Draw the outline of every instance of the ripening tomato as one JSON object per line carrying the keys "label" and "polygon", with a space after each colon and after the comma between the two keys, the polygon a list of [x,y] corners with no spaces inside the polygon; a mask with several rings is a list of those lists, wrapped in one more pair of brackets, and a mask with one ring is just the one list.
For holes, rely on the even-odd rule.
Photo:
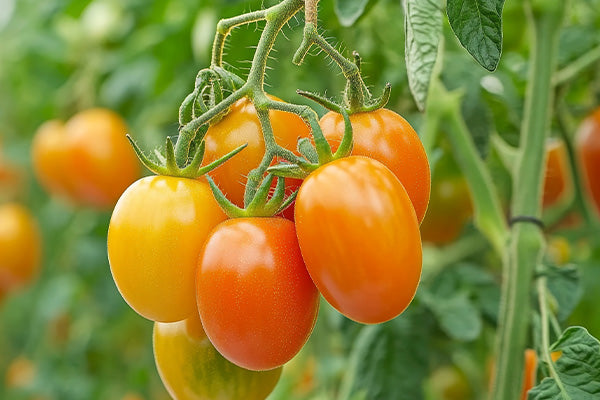
{"label": "ripening tomato", "polygon": [[586,185],[589,193],[597,209],[600,211],[600,107],[595,112],[586,118],[581,125],[576,133],[575,142],[576,149]]}
{"label": "ripening tomato", "polygon": [[34,362],[23,356],[19,356],[12,360],[6,371],[4,382],[7,388],[23,388],[32,384],[37,373],[37,368]]}
{"label": "ripening tomato", "polygon": [[[242,98],[231,106],[229,113],[220,121],[209,128],[205,137],[206,148],[205,155],[205,164],[214,161],[247,142],[248,146],[244,150],[221,166],[209,173],[219,187],[233,203],[241,207],[244,205],[244,198],[245,186],[249,172],[258,167],[265,153],[265,147],[262,130],[253,103],[247,98]],[[275,138],[279,145],[289,150],[296,151],[298,138],[310,136],[310,129],[299,116],[289,113],[271,110],[269,114]],[[286,179],[286,192],[290,193],[300,186],[301,180]],[[273,99],[278,100],[274,96],[269,96]]]}
{"label": "ripening tomato", "polygon": [[161,322],[173,322],[182,320],[196,312],[195,290],[194,283],[198,257],[208,233],[226,217],[214,199],[207,184],[197,180],[164,176],[150,176],[138,180],[125,191],[117,203],[111,218],[108,233],[108,255],[113,278],[123,298],[138,313],[148,319]]}
{"label": "ripening tomato", "polygon": [[470,194],[468,186],[463,176],[457,173],[453,173],[448,175],[434,177],[431,189],[431,197],[427,214],[424,219],[420,227],[423,242],[426,242],[438,245],[446,244],[456,239],[460,234],[465,224],[471,217],[473,212]]}
{"label": "ripening tomato", "polygon": [[565,145],[560,139],[549,139],[546,144],[546,161],[543,191],[543,206],[547,207],[557,203],[566,193],[570,188],[570,183],[568,161]]}
{"label": "ripening tomato", "polygon": [[126,188],[140,176],[140,166],[134,152],[126,138],[127,128],[122,118],[112,111],[105,109],[90,109],[76,114],[64,125],[58,121],[50,121],[40,127],[33,142],[32,155],[35,172],[42,185],[52,194],[68,199],[71,203],[87,205],[101,209],[112,207]]}
{"label": "ripening tomato", "polygon": [[440,400],[468,400],[473,398],[473,394],[466,377],[462,371],[455,366],[447,365],[445,366],[441,366],[435,369],[427,381],[427,385],[435,399]]}
{"label": "ripening tomato", "polygon": [[401,183],[391,171],[378,161],[363,156],[352,156],[328,163],[310,174],[301,186],[296,201],[295,217],[297,234],[303,258],[312,279],[327,301],[340,312],[349,318],[361,323],[380,323],[392,319],[405,310],[414,297],[420,278],[422,263],[422,253],[418,222],[411,201]]}
{"label": "ripening tomato", "polygon": [[153,334],[153,343],[156,366],[163,383],[171,396],[177,400],[263,400],[269,395],[276,385],[280,377],[282,368],[278,368],[270,371],[250,371],[239,367],[228,361],[219,354],[207,337],[199,318],[195,312],[190,318],[183,321],[171,323],[155,323]]}
{"label": "ripening tomato", "polygon": [[41,239],[38,227],[34,218],[26,208],[16,203],[8,203],[0,206],[0,291],[7,292],[17,288],[29,282],[36,277],[40,266],[41,250]]}
{"label": "ripening tomato", "polygon": [[217,350],[227,359],[237,365],[250,370],[267,370],[281,366],[295,356],[309,338],[316,320],[319,302],[319,294],[304,265],[298,244],[294,223],[285,218],[241,218],[228,220],[220,224],[210,235],[200,257],[197,276],[197,297],[199,313],[206,333]]}
{"label": "ripening tomato", "polygon": [[[349,117],[353,128],[354,144],[352,154],[366,156],[378,160],[389,168],[397,177],[403,185],[413,204],[419,223],[422,221],[427,209],[430,195],[430,171],[429,164],[425,150],[417,134],[408,122],[398,114],[388,109],[379,109],[375,111],[354,114]],[[345,125],[341,114],[329,112],[321,119],[320,124],[324,134],[335,152],[341,142],[344,133]]]}

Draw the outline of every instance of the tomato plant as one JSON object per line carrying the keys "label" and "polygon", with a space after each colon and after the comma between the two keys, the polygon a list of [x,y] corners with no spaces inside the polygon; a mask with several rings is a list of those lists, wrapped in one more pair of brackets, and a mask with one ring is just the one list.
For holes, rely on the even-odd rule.
{"label": "tomato plant", "polygon": [[36,221],[28,209],[18,203],[7,203],[0,206],[0,292],[7,292],[22,286],[32,280],[37,276],[40,265],[41,251],[41,237]]}
{"label": "tomato plant", "polygon": [[[423,220],[428,206],[430,193],[430,174],[429,163],[423,146],[417,134],[408,122],[403,117],[392,111],[384,108],[373,111],[353,114],[350,117],[354,133],[354,144],[352,154],[370,157],[379,161],[388,167],[397,177],[403,185],[412,202],[419,222]],[[333,150],[337,149],[342,139],[344,131],[344,122],[342,117],[339,113],[329,112],[321,118],[320,123],[324,134],[331,144]]]}
{"label": "tomato plant", "polygon": [[542,200],[543,207],[548,207],[558,202],[566,193],[570,188],[570,173],[568,167],[567,155],[564,143],[560,140],[554,139],[548,141],[546,145],[546,162],[544,180],[544,188]]}
{"label": "tomato plant", "polygon": [[327,301],[345,316],[359,322],[368,323],[380,323],[396,317],[410,304],[416,291],[421,272],[421,241],[415,212],[403,186],[391,171],[378,161],[360,156],[352,156],[334,161],[320,168],[307,177],[301,187],[296,200],[295,216],[298,239],[304,260],[311,277]]}
{"label": "tomato plant", "polygon": [[575,144],[588,192],[597,209],[600,210],[600,181],[598,178],[600,175],[600,108],[597,109],[583,121],[576,134]]}
{"label": "tomato plant", "polygon": [[211,233],[201,254],[197,274],[197,297],[199,313],[207,336],[222,355],[235,364],[251,370],[267,370],[279,367],[296,355],[308,339],[313,329],[318,312],[319,294],[306,270],[299,248],[294,225],[291,221],[281,218],[238,218],[223,222]]}
{"label": "tomato plant", "polygon": [[222,399],[237,400],[264,400],[271,392],[279,380],[282,368],[274,369],[270,371],[250,371],[239,367],[228,361],[219,354],[206,336],[198,315],[194,314],[184,321],[169,323],[154,323],[153,344],[156,366],[162,380],[170,395],[176,400],[218,400]]}
{"label": "tomato plant", "polygon": [[220,222],[226,218],[214,199],[207,184],[197,180],[163,176],[152,176],[138,180],[124,192],[114,209],[108,230],[108,255],[112,274],[119,291],[130,306],[141,315],[153,321],[173,322],[185,319],[194,313],[196,309],[194,282],[198,257],[209,232]]}

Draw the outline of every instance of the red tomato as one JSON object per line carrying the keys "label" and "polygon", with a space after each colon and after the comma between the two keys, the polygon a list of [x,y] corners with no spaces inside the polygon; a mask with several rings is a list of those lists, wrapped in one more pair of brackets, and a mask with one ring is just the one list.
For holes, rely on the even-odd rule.
{"label": "red tomato", "polygon": [[[417,134],[411,126],[403,117],[388,109],[379,109],[375,111],[354,114],[349,117],[353,128],[354,144],[352,154],[366,156],[378,160],[389,168],[397,177],[403,185],[413,204],[419,223],[422,221],[428,206],[430,191],[430,172],[429,163],[423,146]],[[345,126],[343,118],[339,113],[329,112],[322,118],[320,123],[325,137],[329,140],[333,150],[337,149],[342,139]]]}
{"label": "red tomato", "polygon": [[598,210],[600,211],[600,107],[595,112],[586,118],[581,125],[576,133],[575,144],[587,188],[590,195]]}
{"label": "red tomato", "polygon": [[0,291],[5,293],[24,285],[34,279],[38,273],[41,255],[41,238],[36,221],[26,208],[16,203],[8,203],[0,206]]}
{"label": "red tomato", "polygon": [[351,156],[327,164],[310,174],[302,184],[296,200],[295,218],[298,239],[304,260],[311,277],[327,301],[345,316],[361,323],[380,323],[392,319],[405,310],[414,297],[420,278],[422,263],[421,243],[418,223],[413,206],[403,186],[393,173],[380,162],[366,157]]}
{"label": "red tomato", "polygon": [[154,321],[173,322],[185,319],[196,312],[195,289],[194,282],[199,254],[210,231],[227,217],[214,199],[208,185],[198,180],[163,176],[151,176],[140,179],[127,189],[117,203],[111,218],[108,234],[108,254],[112,275],[122,296],[133,309],[144,317]]}
{"label": "red tomato", "polygon": [[546,161],[544,181],[543,206],[548,207],[558,202],[564,195],[570,187],[569,169],[567,155],[564,143],[560,140],[556,139],[550,139],[546,145]]}
{"label": "red tomato", "polygon": [[[214,161],[247,142],[249,144],[243,151],[209,174],[220,188],[234,204],[242,207],[244,202],[244,195],[247,175],[260,164],[265,152],[265,147],[262,130],[254,106],[248,98],[243,98],[232,105],[228,114],[220,121],[209,128],[205,138],[206,143],[205,164]],[[299,116],[289,113],[271,110],[269,114],[275,138],[278,144],[289,150],[296,151],[298,137],[309,137],[310,129]],[[291,193],[300,186],[301,180],[286,179],[287,192]],[[288,211],[288,216],[294,212]]]}
{"label": "red tomato", "polygon": [[172,323],[155,323],[153,337],[154,357],[159,374],[168,392],[176,400],[264,400],[271,392],[277,383],[281,374],[281,368],[262,372],[251,371],[241,368],[229,362],[220,355],[208,339],[202,327],[199,317],[195,313],[188,320]]}
{"label": "red tomato", "polygon": [[300,252],[293,223],[285,218],[243,218],[228,220],[220,224],[209,236],[200,258],[197,277],[197,295],[198,307],[203,326],[212,343],[223,356],[235,364],[250,370],[266,370],[279,367],[295,356],[309,338],[317,317],[319,298],[318,292],[306,270]]}

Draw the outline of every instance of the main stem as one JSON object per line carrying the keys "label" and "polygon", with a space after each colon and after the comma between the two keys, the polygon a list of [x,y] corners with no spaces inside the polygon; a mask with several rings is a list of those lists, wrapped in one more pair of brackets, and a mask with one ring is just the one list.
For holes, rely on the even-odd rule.
{"label": "main stem", "polygon": [[[512,215],[540,218],[543,170],[545,151],[545,143],[548,131],[553,92],[552,77],[556,65],[557,42],[564,6],[564,0],[530,0],[532,10],[529,16],[533,34],[533,49],[523,123],[521,131],[521,142],[514,177],[514,194],[512,206]],[[530,319],[532,279],[535,268],[540,262],[545,244],[542,230],[537,225],[529,223],[518,223],[513,226],[505,260],[503,290],[502,294],[497,345],[497,367],[491,399],[496,400],[513,400],[519,398],[523,376],[524,352]]]}

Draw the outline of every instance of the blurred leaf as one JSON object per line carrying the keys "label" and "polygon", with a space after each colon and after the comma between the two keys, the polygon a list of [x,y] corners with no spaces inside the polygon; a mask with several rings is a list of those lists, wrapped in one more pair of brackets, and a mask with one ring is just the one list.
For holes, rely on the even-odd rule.
{"label": "blurred leaf", "polygon": [[366,7],[370,0],[335,0],[335,11],[342,26],[348,27],[354,24],[358,18],[360,18],[365,11]]}
{"label": "blurred leaf", "polygon": [[568,318],[577,305],[581,298],[583,292],[580,280],[580,273],[578,268],[573,265],[563,267],[549,266],[544,271],[547,276],[547,287],[558,303],[558,310],[557,317],[561,322]]}
{"label": "blurred leaf", "polygon": [[467,294],[463,293],[458,293],[449,298],[435,297],[428,294],[423,294],[421,298],[434,314],[441,329],[452,339],[463,341],[471,341],[475,339],[480,335],[482,328],[482,322],[480,314],[478,310],[469,298]]}
{"label": "blurred leaf", "polygon": [[502,11],[505,0],[447,0],[447,13],[450,24],[456,36],[460,42],[477,61],[479,64],[491,72],[496,69],[500,59],[502,48]]}

